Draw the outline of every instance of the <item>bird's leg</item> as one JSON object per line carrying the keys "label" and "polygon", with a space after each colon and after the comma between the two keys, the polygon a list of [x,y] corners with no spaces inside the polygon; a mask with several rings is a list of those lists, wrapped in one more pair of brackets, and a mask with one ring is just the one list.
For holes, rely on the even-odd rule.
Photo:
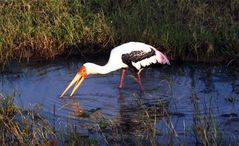
{"label": "bird's leg", "polygon": [[144,88],[141,81],[141,77],[140,74],[143,69],[140,69],[137,74],[137,78],[139,86],[140,86],[141,90],[144,90]]}
{"label": "bird's leg", "polygon": [[121,74],[120,83],[119,87],[121,90],[123,86],[123,82],[125,74],[126,69],[123,68]]}

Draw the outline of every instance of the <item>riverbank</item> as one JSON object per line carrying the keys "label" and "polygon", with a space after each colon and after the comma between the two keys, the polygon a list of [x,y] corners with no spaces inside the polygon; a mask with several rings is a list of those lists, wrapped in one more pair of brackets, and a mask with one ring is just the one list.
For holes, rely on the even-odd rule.
{"label": "riverbank", "polygon": [[67,1],[57,0],[49,1],[45,0],[41,1],[13,1],[0,1],[0,12],[1,16],[0,21],[0,61],[3,66],[11,60],[16,60],[20,61],[25,60],[31,61],[32,58],[51,59],[59,56],[63,56],[93,54],[106,54],[114,47],[125,42],[132,41],[141,41],[152,45],[168,55],[172,60],[180,60],[207,61],[220,60],[229,62],[232,60],[237,60],[239,56],[239,42],[238,36],[239,32],[238,23],[238,7],[239,3],[237,0],[225,1],[209,1],[203,0],[195,2],[193,1],[156,1],[146,1],[142,0],[134,1],[100,1],[96,0],[84,1],[75,1],[77,0]]}

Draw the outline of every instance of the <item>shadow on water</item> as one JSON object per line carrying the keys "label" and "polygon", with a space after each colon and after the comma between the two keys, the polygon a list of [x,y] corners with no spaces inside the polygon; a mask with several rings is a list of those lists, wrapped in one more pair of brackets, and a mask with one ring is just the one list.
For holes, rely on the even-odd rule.
{"label": "shadow on water", "polygon": [[[9,72],[1,74],[1,92],[10,94],[15,93],[15,103],[25,108],[41,105],[43,114],[47,117],[54,127],[56,131],[63,131],[63,133],[68,133],[72,130],[82,136],[86,136],[97,141],[98,144],[107,145],[113,144],[128,145],[148,145],[183,144],[187,145],[194,144],[204,145],[215,144],[238,144],[239,128],[239,104],[239,67],[228,67],[217,65],[193,64],[189,64],[166,66],[146,69],[142,73],[142,78],[145,89],[143,93],[139,91],[139,87],[128,71],[123,89],[120,92],[117,87],[119,82],[120,70],[106,75],[90,75],[84,82],[73,97],[58,98],[63,90],[75,74],[77,69],[82,63],[76,59],[71,60],[59,60],[54,62],[21,64],[15,63],[11,65]],[[94,60],[100,64],[104,64],[105,60]]]}

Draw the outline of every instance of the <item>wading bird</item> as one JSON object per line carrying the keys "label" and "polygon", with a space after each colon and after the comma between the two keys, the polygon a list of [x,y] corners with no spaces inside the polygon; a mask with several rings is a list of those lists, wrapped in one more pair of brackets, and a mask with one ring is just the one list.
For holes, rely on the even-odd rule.
{"label": "wading bird", "polygon": [[86,63],[81,66],[73,79],[63,92],[60,97],[63,97],[64,95],[74,83],[76,83],[70,95],[71,96],[73,95],[76,90],[81,84],[86,77],[90,74],[106,74],[110,72],[115,71],[119,69],[123,69],[122,70],[120,81],[119,88],[122,88],[126,68],[130,68],[133,72],[137,73],[137,80],[141,88],[142,89],[143,89],[141,81],[140,74],[141,70],[145,67],[148,67],[149,65],[158,63],[163,64],[170,64],[169,61],[165,55],[153,47],[147,44],[139,42],[130,42],[123,44],[112,49],[110,55],[108,62],[108,63],[103,66],[97,65],[93,63]]}

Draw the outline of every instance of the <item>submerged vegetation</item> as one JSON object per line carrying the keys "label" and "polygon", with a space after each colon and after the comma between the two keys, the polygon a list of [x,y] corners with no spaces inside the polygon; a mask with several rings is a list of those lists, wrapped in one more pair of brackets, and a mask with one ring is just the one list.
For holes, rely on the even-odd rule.
{"label": "submerged vegetation", "polygon": [[87,1],[83,0],[44,0],[40,1],[34,0],[10,0],[0,2],[0,58],[1,64],[6,64],[9,60],[14,59],[21,60],[41,57],[47,59],[62,55],[80,54],[81,55],[87,53],[92,54],[109,52],[112,47],[128,41],[140,41],[151,44],[167,53],[171,58],[184,60],[192,58],[195,60],[220,60],[223,58],[227,60],[238,58],[239,52],[238,48],[239,44],[238,38],[239,30],[238,26],[239,20],[238,21],[239,2],[236,0],[225,1],[219,0],[214,1],[208,0],[201,0],[197,1],[187,0],[175,0],[171,1],[163,0],[155,0],[151,1],[141,0],[132,1],[106,0],[91,0]]}

